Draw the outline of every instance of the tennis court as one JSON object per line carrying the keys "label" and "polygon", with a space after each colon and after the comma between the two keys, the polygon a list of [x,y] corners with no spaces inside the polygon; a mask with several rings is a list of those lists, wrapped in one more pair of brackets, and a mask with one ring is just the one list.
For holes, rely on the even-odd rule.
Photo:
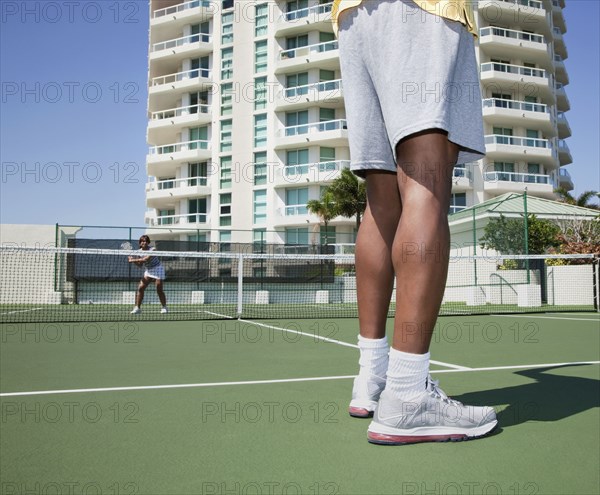
{"label": "tennis court", "polygon": [[432,348],[434,376],[449,395],[466,403],[492,405],[499,414],[499,428],[491,437],[471,442],[382,447],[366,442],[367,421],[348,417],[346,410],[356,369],[358,321],[351,318],[179,321],[133,322],[14,323],[1,325],[0,355],[2,430],[0,438],[2,493],[221,494],[390,494],[597,494],[600,490],[600,365],[600,322],[598,313],[573,313],[440,317]]}

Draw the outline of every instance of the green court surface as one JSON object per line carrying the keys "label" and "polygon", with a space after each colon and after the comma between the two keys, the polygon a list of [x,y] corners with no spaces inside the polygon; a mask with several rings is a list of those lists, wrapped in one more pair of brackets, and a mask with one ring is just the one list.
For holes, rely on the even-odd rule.
{"label": "green court surface", "polygon": [[594,495],[600,493],[600,321],[598,313],[440,317],[432,346],[433,374],[447,394],[465,403],[494,406],[499,416],[499,428],[488,438],[466,442],[385,447],[368,444],[365,436],[369,420],[349,418],[347,410],[358,354],[355,344],[359,323],[354,319],[236,321],[231,320],[143,322],[2,324],[0,352],[0,492],[4,494],[251,494],[440,494],[555,494]]}

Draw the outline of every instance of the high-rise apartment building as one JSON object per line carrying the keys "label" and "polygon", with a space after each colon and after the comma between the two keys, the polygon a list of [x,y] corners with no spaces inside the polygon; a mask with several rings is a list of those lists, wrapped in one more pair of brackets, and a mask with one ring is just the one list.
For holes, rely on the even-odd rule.
{"label": "high-rise apartment building", "polygon": [[[330,21],[332,0],[191,0],[150,0],[148,129],[147,137],[150,147],[147,159],[146,222],[152,237],[217,242],[268,242],[294,244],[354,242],[355,221],[340,217],[332,220],[325,231],[318,217],[307,212],[307,200],[319,198],[324,187],[349,165],[348,138],[337,44]],[[455,169],[451,211],[457,211],[507,192],[522,192],[553,199],[555,187],[574,188],[569,175],[562,167],[573,161],[565,141],[571,134],[565,114],[570,108],[565,88],[569,81],[564,62],[567,57],[563,0],[479,0],[475,5],[479,31],[476,49],[479,64],[487,156],[479,162],[458,165]],[[426,98],[451,98],[470,88],[424,88],[415,83],[406,91],[420,91]]]}

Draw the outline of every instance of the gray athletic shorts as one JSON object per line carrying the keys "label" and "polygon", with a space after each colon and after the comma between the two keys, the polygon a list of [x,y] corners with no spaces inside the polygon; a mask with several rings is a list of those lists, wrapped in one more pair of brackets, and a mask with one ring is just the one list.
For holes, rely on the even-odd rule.
{"label": "gray athletic shorts", "polygon": [[446,130],[450,141],[460,146],[458,164],[479,160],[485,153],[483,131],[482,104],[473,37],[462,24],[428,13],[411,0],[366,0],[359,7],[343,11],[340,17],[339,45],[343,87],[350,146],[351,168],[357,175],[364,176],[365,170],[373,169],[396,172],[396,146],[399,141],[415,133],[430,129]]}

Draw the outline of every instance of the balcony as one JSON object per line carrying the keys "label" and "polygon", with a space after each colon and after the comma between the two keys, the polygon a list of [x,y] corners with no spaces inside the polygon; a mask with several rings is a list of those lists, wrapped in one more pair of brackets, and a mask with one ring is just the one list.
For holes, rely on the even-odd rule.
{"label": "balcony", "polygon": [[183,127],[191,127],[210,124],[212,120],[212,110],[211,106],[204,104],[198,104],[184,107],[180,107],[154,112],[151,113],[150,119],[147,130],[147,140],[152,143],[158,141],[158,135],[164,141],[172,141],[176,139],[176,134],[180,132]]}
{"label": "balcony", "polygon": [[568,121],[564,112],[559,112],[557,115],[558,137],[561,139],[566,139],[572,135],[571,129]]}
{"label": "balcony", "polygon": [[153,44],[150,51],[149,58],[150,62],[167,58],[172,61],[176,61],[180,62],[187,58],[192,58],[210,54],[213,50],[212,37],[208,34],[195,34],[187,36],[173,39]]}
{"label": "balcony", "polygon": [[553,29],[553,33],[554,47],[555,52],[561,56],[563,60],[568,58],[568,53],[564,38],[563,31],[562,33],[561,29],[555,26]]}
{"label": "balcony", "polygon": [[553,22],[554,26],[558,27],[563,32],[567,31],[565,22],[562,10],[562,4],[557,0],[552,0],[552,12]]}
{"label": "balcony", "polygon": [[530,103],[521,101],[492,98],[483,99],[483,115],[486,122],[495,125],[508,125],[512,127],[519,126],[534,128],[542,131],[545,135],[552,136],[556,133],[553,119],[550,107],[544,104]]}
{"label": "balcony", "polygon": [[275,22],[275,36],[290,36],[305,33],[307,25],[310,24],[311,29],[315,29],[319,31],[332,31],[331,16],[331,12],[333,1],[325,4],[317,5],[311,7],[290,11],[282,14]]}
{"label": "balcony", "polygon": [[481,79],[483,84],[489,83],[497,91],[502,90],[515,93],[515,87],[519,87],[518,93],[526,95],[535,91],[540,98],[547,99],[553,99],[554,87],[554,79],[552,74],[543,69],[534,68],[494,62],[489,62],[481,64]]}
{"label": "balcony", "polygon": [[172,179],[157,181],[151,181],[146,184],[146,194],[147,206],[159,209],[166,209],[170,207],[174,208],[178,205],[180,200],[189,197],[209,196],[211,191],[207,183],[207,177],[191,177],[193,178]]}
{"label": "balcony", "polygon": [[466,167],[458,167],[458,166],[453,169],[452,188],[452,193],[460,192],[464,192],[472,189],[472,174],[470,169]]}
{"label": "balcony", "polygon": [[555,53],[554,58],[554,63],[555,77],[557,82],[565,85],[569,84],[569,79],[565,64],[561,56]]}
{"label": "balcony", "polygon": [[571,153],[569,148],[565,140],[562,139],[558,141],[558,157],[559,155],[560,166],[564,166],[572,163],[573,161]]}
{"label": "balcony", "polygon": [[555,88],[555,93],[557,104],[557,110],[560,112],[565,112],[570,110],[570,102],[567,95],[563,84],[557,82]]}
{"label": "balcony", "polygon": [[208,69],[194,69],[151,78],[149,93],[149,97],[161,93],[170,93],[174,90],[182,92],[192,89],[196,89],[203,84],[211,85],[211,71]]}
{"label": "balcony", "polygon": [[206,227],[208,224],[208,217],[207,213],[196,213],[172,215],[158,216],[151,213],[146,215],[146,224],[153,227],[160,226],[167,226],[188,227],[191,229],[195,229],[198,227]]}
{"label": "balcony", "polygon": [[333,40],[316,44],[299,47],[291,49],[281,50],[276,65],[276,73],[283,73],[292,71],[294,69],[299,69],[306,70],[312,68],[317,68],[331,70],[336,70],[339,66],[339,53],[337,40]]}
{"label": "balcony", "polygon": [[150,14],[150,24],[153,28],[159,26],[164,26],[173,29],[182,28],[185,24],[189,24],[192,19],[196,22],[202,22],[211,18],[219,11],[219,7],[217,3],[211,0],[193,0],[156,10]]}
{"label": "balcony", "polygon": [[503,194],[509,192],[520,192],[526,189],[530,193],[551,199],[554,198],[554,192],[555,185],[550,175],[524,173],[504,172],[495,171],[484,173],[484,188],[485,192],[497,194]]}
{"label": "balcony", "polygon": [[559,187],[566,189],[568,191],[570,191],[574,189],[574,184],[572,178],[570,174],[566,169],[560,167],[559,172]]}
{"label": "balcony", "polygon": [[211,149],[210,142],[205,140],[196,140],[151,147],[147,156],[147,175],[156,176],[175,175],[177,169],[183,162],[198,162],[211,159]]}
{"label": "balcony", "polygon": [[[525,28],[527,28],[533,25],[542,30],[550,26],[548,14],[544,8],[542,2],[537,0],[479,0],[478,7],[478,12],[482,15],[484,20],[491,24],[517,24]],[[550,35],[549,28],[548,32],[543,34]]]}
{"label": "balcony", "polygon": [[306,164],[288,165],[283,165],[277,169],[274,177],[273,185],[276,187],[287,187],[309,183],[327,183],[332,181],[339,176],[339,172],[344,168],[349,168],[350,164],[350,160],[338,160]]}
{"label": "balcony", "polygon": [[527,60],[549,69],[552,67],[552,62],[550,49],[543,35],[495,27],[485,27],[480,30],[480,46],[482,50],[492,58],[499,58],[506,56],[507,50],[519,57],[518,58]]}
{"label": "balcony", "polygon": [[342,80],[336,80],[326,81],[288,88],[283,88],[278,93],[275,104],[277,110],[283,110],[287,111],[305,108],[314,105],[325,105],[330,108],[332,106],[343,106]]}
{"label": "balcony", "polygon": [[487,157],[491,160],[504,161],[515,161],[519,160],[534,161],[537,163],[543,163],[545,166],[556,167],[557,156],[552,146],[552,142],[546,139],[520,137],[516,137],[503,135],[485,135],[486,153]]}
{"label": "balcony", "polygon": [[275,149],[281,149],[309,144],[333,147],[347,145],[348,135],[346,120],[342,119],[326,121],[285,127],[278,132]]}

